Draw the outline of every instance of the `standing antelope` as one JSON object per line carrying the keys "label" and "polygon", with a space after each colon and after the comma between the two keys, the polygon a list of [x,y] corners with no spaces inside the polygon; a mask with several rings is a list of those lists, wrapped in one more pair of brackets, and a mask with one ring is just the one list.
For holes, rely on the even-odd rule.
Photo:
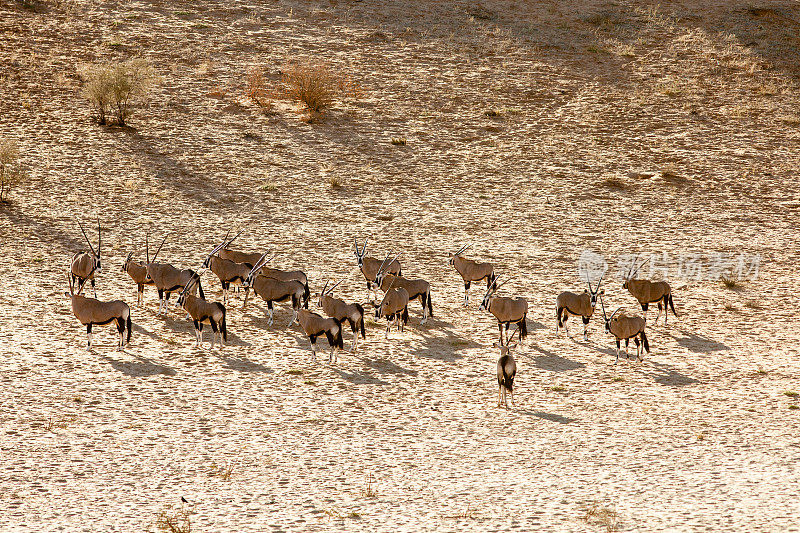
{"label": "standing antelope", "polygon": [[404,327],[408,322],[408,310],[409,294],[405,288],[401,287],[388,287],[381,302],[376,308],[375,314],[376,320],[384,316],[387,320],[387,329],[384,337],[387,339],[391,328],[391,323],[393,319],[397,327],[398,331],[403,331]]}
{"label": "standing antelope", "polygon": [[468,306],[468,291],[472,282],[478,282],[486,279],[488,288],[492,286],[496,279],[492,263],[481,263],[462,257],[461,254],[472,245],[463,245],[457,252],[449,254],[449,265],[454,266],[456,270],[461,276],[465,284],[464,306]]}
{"label": "standing antelope", "polygon": [[569,334],[566,322],[570,315],[581,316],[584,324],[584,340],[588,340],[588,323],[595,310],[598,296],[604,294],[604,291],[600,290],[602,276],[593,290],[587,275],[588,291],[584,290],[582,294],[577,294],[567,291],[563,292],[558,295],[556,303],[557,313],[557,322],[556,333],[558,334],[559,327],[563,327],[568,337]]}
{"label": "standing antelope", "polygon": [[645,333],[646,321],[642,317],[636,316],[628,316],[623,313],[618,316],[615,316],[621,308],[617,308],[610,317],[606,317],[604,306],[601,297],[601,302],[605,323],[606,330],[614,336],[616,340],[616,352],[615,365],[619,359],[620,345],[620,341],[625,340],[626,359],[628,355],[627,351],[631,337],[633,338],[637,349],[637,359],[641,361],[640,348],[640,338],[642,346],[647,353],[650,353],[649,344]]}
{"label": "standing antelope", "polygon": [[647,312],[649,304],[657,302],[658,308],[658,312],[655,322],[656,326],[661,313],[663,303],[665,318],[664,325],[667,326],[668,306],[677,318],[672,297],[670,284],[666,281],[652,282],[648,280],[640,280],[635,278],[639,270],[649,259],[649,258],[634,271],[629,271],[623,284],[623,288],[626,289],[638,300],[645,315],[644,320],[647,321]]}
{"label": "standing antelope", "polygon": [[[357,258],[357,263],[361,271],[365,278],[367,285],[367,297],[372,290],[373,296],[373,301],[377,301],[377,287],[373,282],[381,267],[382,263],[379,259],[366,256],[366,252],[368,240],[366,238],[360,252],[357,241],[354,237],[355,254]],[[387,272],[394,275],[402,276],[402,268],[396,257],[386,268]]]}
{"label": "standing antelope", "polygon": [[76,253],[73,257],[71,263],[71,278],[73,282],[77,281],[79,290],[81,289],[87,280],[90,280],[95,297],[96,297],[95,282],[95,273],[101,271],[101,262],[100,258],[101,246],[101,231],[98,217],[98,244],[97,251],[95,251],[81,223],[78,222],[84,237],[90,249],[90,253],[85,251]]}
{"label": "standing antelope", "polygon": [[498,285],[496,283],[490,286],[479,307],[479,310],[485,310],[491,313],[498,321],[498,325],[500,333],[500,343],[503,344],[503,325],[505,325],[506,337],[508,337],[508,331],[510,324],[515,323],[519,332],[519,336],[520,342],[526,338],[527,334],[526,320],[528,307],[528,302],[523,298],[498,297],[494,295],[502,284]]}
{"label": "standing antelope", "polygon": [[[252,267],[242,263],[237,263],[229,259],[223,259],[216,254],[227,244],[223,239],[223,243],[219,245],[207,256],[202,265],[204,269],[209,268],[220,280],[223,292],[223,304],[227,303],[228,293],[231,284],[242,285],[247,277]],[[246,288],[245,299],[248,293],[250,288]]]}
{"label": "standing antelope", "polygon": [[431,295],[431,290],[429,282],[421,279],[410,280],[406,278],[388,273],[387,269],[390,264],[397,259],[398,255],[391,263],[388,256],[383,262],[375,277],[374,284],[379,287],[385,292],[391,287],[400,287],[405,289],[408,293],[409,301],[419,298],[422,305],[422,318],[420,323],[424,324],[429,317],[433,317],[433,313]]}
{"label": "standing antelope", "polygon": [[149,237],[146,235],[146,255],[147,261],[146,282],[152,282],[155,286],[158,292],[159,300],[159,309],[157,314],[161,314],[162,310],[166,316],[168,300],[172,292],[182,291],[194,278],[198,278],[197,285],[201,298],[205,298],[204,292],[200,283],[198,274],[194,271],[190,269],[185,269],[181,270],[171,265],[162,263],[156,263],[155,261],[166,239],[165,237],[151,260],[149,253]]}
{"label": "standing antelope", "polygon": [[206,301],[203,297],[198,297],[193,294],[195,288],[199,287],[199,275],[187,283],[179,295],[175,305],[183,307],[192,319],[194,324],[196,336],[196,347],[201,348],[203,333],[203,324],[211,325],[212,335],[210,348],[213,349],[215,340],[218,334],[220,350],[224,347],[223,340],[227,343],[226,308],[222,303]]}
{"label": "standing antelope", "polygon": [[365,338],[364,309],[359,303],[348,304],[342,300],[332,297],[331,293],[341,282],[340,280],[329,289],[327,281],[320,295],[318,304],[325,314],[330,317],[336,319],[340,322],[348,321],[353,333],[353,342],[351,350],[353,353],[357,349],[358,341],[358,326],[363,340]]}
{"label": "standing antelope", "polygon": [[[516,343],[510,343],[510,339],[505,345],[495,342],[494,346],[500,348],[500,357],[497,363],[497,378],[499,387],[498,398],[498,407],[503,406],[508,409],[506,398],[506,393],[510,394],[512,402],[514,404],[513,395],[513,384],[516,373],[516,365],[514,357],[511,355],[510,350],[516,347]],[[514,334],[512,333],[511,339]]]}
{"label": "standing antelope", "polygon": [[87,327],[87,350],[91,350],[93,325],[105,325],[115,321],[119,335],[118,350],[122,350],[126,343],[130,342],[132,326],[129,306],[120,300],[115,300],[106,302],[80,295],[83,286],[79,287],[76,294],[71,273],[67,273],[69,292],[65,292],[66,296],[70,297],[72,311],[74,315],[81,323]]}
{"label": "standing antelope", "polygon": [[[295,279],[285,281],[257,274],[266,261],[266,254],[264,254],[250,271],[242,285],[246,289],[252,288],[255,294],[267,302],[268,310],[268,325],[273,326],[273,302],[282,302],[291,299],[293,314],[292,318],[287,327],[292,325],[297,319],[298,313],[301,307],[301,302],[305,301],[307,308],[307,300],[305,299],[306,285]],[[247,292],[243,306],[247,304]]]}
{"label": "standing antelope", "polygon": [[147,264],[132,260],[133,252],[130,252],[122,266],[122,271],[127,273],[137,285],[137,305],[141,305],[143,300],[144,285],[153,285],[153,281],[147,279]]}
{"label": "standing antelope", "polygon": [[343,349],[343,343],[341,322],[334,317],[328,318],[324,318],[320,315],[305,309],[299,309],[297,316],[298,322],[305,333],[309,338],[311,344],[313,360],[316,360],[316,341],[318,337],[324,334],[328,340],[331,350],[329,357],[329,362],[336,360],[336,349]]}

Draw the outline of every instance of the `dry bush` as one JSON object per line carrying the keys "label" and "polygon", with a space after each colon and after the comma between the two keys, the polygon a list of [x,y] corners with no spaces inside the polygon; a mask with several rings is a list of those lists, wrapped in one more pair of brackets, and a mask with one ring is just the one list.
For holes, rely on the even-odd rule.
{"label": "dry bush", "polygon": [[267,90],[263,72],[260,68],[254,67],[248,70],[246,81],[247,82],[246,93],[247,97],[254,103],[260,107],[268,110],[271,106],[271,101]]}
{"label": "dry bush", "polygon": [[345,96],[356,97],[360,92],[358,88],[347,76],[335,73],[327,66],[323,64],[305,63],[293,63],[283,69],[281,91],[284,96],[302,103],[312,114],[320,114],[332,106],[336,99]]}
{"label": "dry bush", "polygon": [[132,106],[145,100],[150,90],[159,81],[155,71],[145,59],[134,59],[123,62],[89,65],[83,66],[79,71],[85,82],[83,94],[94,105],[99,125],[109,123],[109,114],[113,115],[117,125],[124,126],[127,119],[132,115]]}
{"label": "dry bush", "polygon": [[191,523],[189,513],[182,507],[178,509],[173,509],[170,505],[160,512],[156,520],[156,526],[158,530],[167,533],[191,533]]}
{"label": "dry bush", "polygon": [[0,203],[4,203],[8,201],[8,196],[12,188],[20,183],[25,179],[26,175],[21,166],[19,160],[19,151],[16,142],[12,140],[4,139],[0,136]]}
{"label": "dry bush", "polygon": [[726,275],[722,275],[720,279],[724,286],[730,289],[734,290],[740,288],[740,283],[738,277]]}
{"label": "dry bush", "polygon": [[230,481],[234,473],[235,465],[233,462],[227,462],[223,465],[217,465],[216,463],[212,463],[210,471],[210,475],[212,476],[221,478],[224,481]]}
{"label": "dry bush", "polygon": [[597,502],[593,502],[588,506],[584,520],[588,523],[594,523],[605,527],[607,532],[611,533],[618,530],[619,526],[619,522],[617,513],[615,509],[602,505]]}

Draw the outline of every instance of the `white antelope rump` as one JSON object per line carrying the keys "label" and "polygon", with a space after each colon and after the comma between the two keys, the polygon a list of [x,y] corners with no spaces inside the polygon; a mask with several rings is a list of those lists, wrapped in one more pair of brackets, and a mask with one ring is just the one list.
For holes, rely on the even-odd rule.
{"label": "white antelope rump", "polygon": [[649,259],[633,271],[629,271],[623,284],[623,288],[628,290],[638,301],[644,313],[644,320],[647,321],[647,312],[649,304],[657,302],[658,308],[658,313],[654,323],[656,326],[663,307],[665,316],[664,325],[667,326],[668,307],[672,310],[674,316],[678,316],[675,310],[671,291],[671,287],[667,281],[652,282],[648,280],[640,280],[635,278],[639,270]]}
{"label": "white antelope rump", "polygon": [[411,280],[398,275],[394,275],[387,272],[387,266],[391,263],[388,255],[377,272],[374,282],[384,293],[391,287],[403,288],[408,292],[409,301],[419,298],[422,306],[422,318],[420,323],[424,325],[429,317],[433,317],[433,313],[430,283],[422,279],[417,279]]}
{"label": "white antelope rump", "polygon": [[472,282],[478,282],[486,279],[487,283],[487,288],[489,288],[495,283],[496,277],[492,263],[481,263],[462,257],[461,254],[472,245],[463,245],[457,252],[449,254],[449,265],[454,266],[456,270],[461,276],[465,284],[464,305],[466,307],[469,301],[468,292]]}
{"label": "white antelope rump", "polygon": [[631,337],[633,338],[637,349],[637,360],[644,360],[640,354],[640,339],[643,350],[649,353],[650,351],[649,344],[645,333],[646,321],[642,317],[636,316],[628,316],[624,314],[616,316],[621,308],[617,308],[611,316],[607,317],[605,312],[604,305],[601,298],[601,303],[604,317],[606,330],[614,336],[616,341],[616,353],[615,364],[617,364],[619,357],[621,340],[625,340],[625,348],[626,358],[629,356],[627,351]]}
{"label": "white antelope rump", "polygon": [[492,314],[498,321],[498,325],[500,333],[500,343],[503,344],[503,327],[505,324],[506,338],[508,337],[508,331],[510,324],[516,324],[519,334],[520,342],[527,337],[527,328],[526,321],[528,306],[527,300],[523,298],[498,297],[496,294],[498,288],[513,278],[509,278],[500,285],[494,284],[489,288],[480,305],[478,310],[485,310]]}
{"label": "white antelope rump", "polygon": [[375,314],[376,320],[384,316],[387,320],[387,326],[385,338],[388,339],[392,321],[394,321],[399,332],[403,331],[405,326],[408,322],[408,311],[409,295],[406,289],[401,287],[389,287],[385,293],[381,303],[376,307]]}
{"label": "white antelope rump", "polygon": [[591,283],[587,275],[588,292],[586,289],[582,294],[577,294],[567,291],[560,293],[557,298],[556,305],[557,320],[556,335],[560,327],[563,327],[568,337],[567,319],[571,316],[581,316],[584,326],[584,340],[588,340],[588,323],[595,310],[598,296],[605,293],[600,288],[602,277],[599,279],[596,287],[592,289]]}
{"label": "white antelope rump", "polygon": [[210,325],[212,332],[211,347],[212,350],[218,334],[220,350],[224,347],[223,339],[227,343],[226,308],[222,303],[206,301],[203,297],[194,296],[195,289],[199,287],[199,277],[195,277],[183,288],[176,301],[176,305],[182,307],[189,315],[193,321],[196,335],[196,347],[200,348],[203,340],[203,324]]}
{"label": "white antelope rump", "polygon": [[144,285],[153,285],[153,281],[147,279],[147,265],[138,261],[132,260],[133,252],[130,252],[122,266],[122,271],[127,273],[137,285],[137,305],[141,305],[143,300]]}
{"label": "white antelope rump", "polygon": [[77,280],[79,292],[88,279],[91,283],[94,295],[96,298],[95,279],[95,273],[101,271],[101,261],[100,257],[101,249],[101,230],[98,218],[98,246],[96,252],[93,247],[81,223],[78,222],[84,237],[90,249],[90,252],[83,251],[75,254],[71,261],[71,267],[70,271],[73,285]]}
{"label": "white antelope rump", "polygon": [[104,325],[114,322],[119,333],[118,350],[122,350],[126,344],[130,342],[132,326],[129,306],[121,300],[115,300],[106,302],[81,295],[82,286],[75,292],[72,276],[68,273],[69,292],[65,292],[66,296],[70,297],[72,311],[74,315],[81,323],[87,327],[87,350],[91,350],[92,344],[92,325]]}
{"label": "white antelope rump", "polygon": [[198,274],[194,271],[190,269],[179,269],[171,265],[162,263],[156,263],[155,261],[166,239],[166,235],[161,244],[154,255],[151,260],[149,253],[149,237],[146,235],[146,257],[147,261],[146,282],[152,282],[158,291],[159,303],[158,316],[163,311],[166,315],[168,302],[171,293],[182,291],[193,279],[198,278],[197,287],[201,298],[205,298],[204,292],[200,283]]}
{"label": "white antelope rump", "polygon": [[497,378],[499,387],[498,398],[498,407],[503,406],[508,409],[506,398],[507,393],[511,396],[512,404],[514,403],[513,394],[513,386],[516,373],[516,363],[514,358],[509,351],[517,346],[510,342],[514,335],[513,332],[511,337],[505,345],[504,344],[495,342],[494,346],[500,349],[500,357],[497,363]]}
{"label": "white antelope rump", "polygon": [[[231,284],[242,286],[252,267],[242,263],[233,262],[233,260],[221,258],[218,253],[226,244],[223,239],[223,243],[219,245],[207,256],[202,265],[202,268],[211,270],[219,279],[221,283],[223,292],[223,304],[227,304],[228,294]],[[247,298],[247,293],[250,288],[246,288],[245,298]]]}
{"label": "white antelope rump", "polygon": [[348,304],[344,301],[331,296],[332,291],[342,282],[340,280],[329,289],[327,281],[320,295],[318,305],[328,317],[334,318],[342,323],[346,320],[349,324],[353,333],[353,340],[351,351],[354,353],[358,345],[358,328],[360,327],[361,338],[365,340],[364,308],[359,303]]}
{"label": "white antelope rump", "polygon": [[[368,241],[366,238],[360,251],[357,241],[354,237],[355,253],[357,259],[357,263],[367,283],[367,297],[369,297],[370,290],[373,294],[373,302],[377,300],[377,286],[374,281],[383,263],[378,259],[366,256],[366,252]],[[387,272],[394,275],[402,276],[402,267],[396,257],[386,268]]]}
{"label": "white antelope rump", "polygon": [[[259,272],[266,260],[266,254],[264,254],[250,271],[242,286],[246,289],[252,288],[254,293],[262,298],[267,304],[268,327],[273,325],[273,302],[280,302],[291,300],[293,315],[287,327],[292,325],[297,319],[298,313],[304,301],[307,309],[306,286],[295,278],[286,281],[265,276]],[[247,305],[247,292],[243,306]]]}
{"label": "white antelope rump", "polygon": [[311,345],[313,359],[316,361],[316,341],[319,336],[325,335],[329,343],[331,351],[329,357],[329,362],[333,362],[338,359],[336,355],[336,349],[343,350],[343,342],[341,322],[334,317],[324,318],[320,315],[306,309],[299,309],[297,316],[298,322],[304,332],[309,338]]}

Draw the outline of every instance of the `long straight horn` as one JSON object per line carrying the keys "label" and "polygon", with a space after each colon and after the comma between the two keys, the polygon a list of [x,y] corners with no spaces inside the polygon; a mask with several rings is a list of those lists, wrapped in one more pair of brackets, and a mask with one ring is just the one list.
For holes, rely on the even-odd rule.
{"label": "long straight horn", "polygon": [[[228,241],[227,242],[224,246],[225,247],[226,247],[230,246],[233,241],[235,240],[242,234],[243,230],[240,230],[235,236]],[[227,239],[227,234],[226,237]]]}
{"label": "long straight horn", "polygon": [[496,286],[493,290],[493,292],[495,292],[501,287],[509,281],[513,280],[514,278],[514,276],[512,276],[503,281],[504,282]]}
{"label": "long straight horn", "polygon": [[333,290],[340,285],[343,280],[340,280],[334,284],[328,291],[328,294],[332,293]]}
{"label": "long straight horn", "polygon": [[628,279],[631,279],[638,274],[639,270],[650,260],[652,256],[650,256],[640,265],[636,269],[631,275]]}
{"label": "long straight horn", "polygon": [[605,309],[603,299],[601,294],[600,298],[604,321],[607,322],[608,320]]}
{"label": "long straight horn", "polygon": [[163,245],[166,240],[167,236],[165,236],[154,255],[152,259],[152,262],[155,262],[156,259],[158,254],[163,246]]}
{"label": "long straight horn", "polygon": [[519,329],[515,329],[511,336],[510,336],[506,342],[505,346],[509,346],[515,334],[519,333]]}
{"label": "long straight horn", "polygon": [[98,242],[97,255],[98,259],[100,257],[101,249],[101,229],[100,224],[99,217],[97,218],[98,230]]}
{"label": "long straight horn", "polygon": [[96,256],[97,256],[97,254],[88,238],[88,237],[81,223],[78,220],[78,223],[85,239],[92,253]]}
{"label": "long straight horn", "polygon": [[265,259],[268,253],[264,253],[252,268],[248,275],[248,278],[252,277],[253,273],[257,271],[261,268],[262,265],[266,262]]}
{"label": "long straight horn", "polygon": [[69,288],[71,296],[72,295],[74,295],[74,288],[72,280],[72,277],[69,271],[67,271],[66,274],[68,281]]}
{"label": "long straight horn", "polygon": [[329,283],[329,280],[326,280],[326,282],[323,288],[321,295],[324,296],[326,292],[327,287]]}
{"label": "long straight horn", "polygon": [[368,241],[368,237],[366,237],[364,242],[362,246],[361,253],[362,257],[366,252],[366,250]]}
{"label": "long straight horn", "polygon": [[391,263],[387,263],[388,259],[389,260],[391,253],[392,252],[389,252],[384,260],[381,264],[380,268],[378,270],[379,275],[380,273],[384,272],[384,268]]}
{"label": "long straight horn", "polygon": [[622,307],[618,307],[612,314],[608,319],[608,321],[612,320],[615,315],[621,308]]}
{"label": "long straight horn", "polygon": [[593,293],[593,292],[589,276],[588,272],[586,272],[586,278],[590,293],[594,294]]}
{"label": "long straight horn", "polygon": [[147,233],[146,236],[146,256],[147,264],[150,264],[149,253],[149,237]]}

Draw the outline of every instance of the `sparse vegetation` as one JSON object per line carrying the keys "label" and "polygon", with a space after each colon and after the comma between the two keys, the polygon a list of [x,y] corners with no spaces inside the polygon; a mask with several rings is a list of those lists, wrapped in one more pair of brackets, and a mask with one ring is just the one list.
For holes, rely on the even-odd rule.
{"label": "sparse vegetation", "polygon": [[110,124],[109,115],[113,115],[114,122],[120,126],[124,126],[131,115],[134,104],[143,102],[152,88],[159,81],[155,71],[145,59],[134,59],[122,62],[85,65],[79,70],[84,81],[83,94],[94,106],[97,120],[99,124]]}
{"label": "sparse vegetation", "polygon": [[365,478],[365,486],[362,492],[364,496],[370,498],[376,498],[378,493],[375,484],[375,479],[372,473],[369,473]]}
{"label": "sparse vegetation", "polygon": [[604,179],[600,184],[612,190],[626,191],[631,189],[631,185],[627,182],[621,178],[617,177],[611,177]]}
{"label": "sparse vegetation", "polygon": [[724,286],[730,289],[736,289],[740,287],[740,283],[738,277],[728,275],[724,275],[720,277],[720,279]]}
{"label": "sparse vegetation", "polygon": [[399,137],[395,138],[391,138],[391,144],[398,146],[405,146],[407,142],[405,137]]}
{"label": "sparse vegetation", "polygon": [[254,67],[248,70],[246,81],[247,82],[246,91],[247,97],[254,103],[263,109],[269,109],[271,106],[271,102],[264,78],[263,70],[256,67]]}
{"label": "sparse vegetation", "polygon": [[8,196],[13,187],[23,182],[26,176],[20,164],[18,147],[15,141],[0,137],[0,203],[4,203],[8,201]]}
{"label": "sparse vegetation", "polygon": [[796,398],[796,397],[800,396],[800,393],[793,391],[785,391],[784,394],[785,395],[792,398]]}
{"label": "sparse vegetation", "polygon": [[550,390],[554,392],[566,392],[567,389],[565,387],[556,385],[551,387]]}
{"label": "sparse vegetation", "polygon": [[333,74],[327,66],[319,64],[293,64],[284,69],[282,78],[284,94],[292,99],[300,102],[312,113],[322,113],[332,105],[337,94],[340,81],[338,77]]}
{"label": "sparse vegetation", "polygon": [[291,370],[287,370],[286,373],[288,375],[296,375],[298,376],[303,374],[303,371],[298,369],[289,369]]}
{"label": "sparse vegetation", "polygon": [[212,463],[210,470],[210,475],[214,477],[218,477],[225,481],[230,481],[233,475],[235,467],[234,463],[228,460],[225,464],[221,465],[217,465],[216,463]]}
{"label": "sparse vegetation", "polygon": [[344,183],[344,179],[339,175],[335,174],[331,174],[328,179],[330,186],[334,188],[338,188],[342,187]]}
{"label": "sparse vegetation", "polygon": [[171,506],[166,506],[159,514],[156,520],[156,528],[163,533],[191,533],[191,520],[188,512],[182,507],[176,509]]}
{"label": "sparse vegetation", "polygon": [[613,382],[624,382],[625,380],[623,377],[619,376],[614,376],[612,379]]}
{"label": "sparse vegetation", "polygon": [[603,505],[595,501],[588,506],[584,519],[588,523],[605,527],[606,531],[610,533],[618,530],[619,526],[619,519],[615,508]]}
{"label": "sparse vegetation", "polygon": [[749,299],[745,301],[744,305],[748,308],[754,310],[758,310],[762,309],[762,305],[761,304],[758,300],[754,299]]}

